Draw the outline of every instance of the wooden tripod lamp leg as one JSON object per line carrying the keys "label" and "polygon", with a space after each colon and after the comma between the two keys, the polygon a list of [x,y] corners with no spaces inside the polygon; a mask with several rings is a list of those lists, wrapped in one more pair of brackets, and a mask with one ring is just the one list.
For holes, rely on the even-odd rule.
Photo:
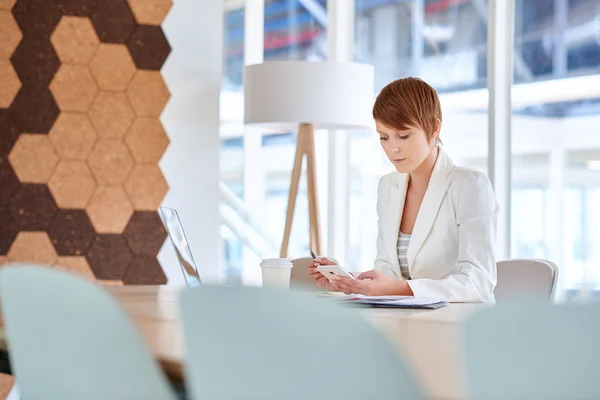
{"label": "wooden tripod lamp leg", "polygon": [[317,186],[316,177],[316,165],[314,139],[314,125],[309,125],[306,130],[306,142],[305,140],[307,159],[307,189],[309,212],[310,234],[310,247],[315,250],[318,255],[322,255],[321,248],[320,230],[318,204]]}
{"label": "wooden tripod lamp leg", "polygon": [[283,258],[287,257],[292,224],[302,167],[302,162],[305,154],[307,157],[307,177],[309,212],[310,240],[310,247],[320,255],[322,254],[320,235],[318,205],[316,178],[316,165],[314,145],[314,125],[310,124],[300,124],[297,137],[297,141],[295,157],[291,178],[285,227],[283,240],[279,256]]}
{"label": "wooden tripod lamp leg", "polygon": [[299,130],[298,132],[294,164],[291,175],[290,189],[289,191],[287,211],[285,226],[284,231],[284,235],[280,252],[280,257],[285,258],[287,257],[289,242],[295,207],[302,167],[302,163],[305,151],[304,148],[305,139]]}

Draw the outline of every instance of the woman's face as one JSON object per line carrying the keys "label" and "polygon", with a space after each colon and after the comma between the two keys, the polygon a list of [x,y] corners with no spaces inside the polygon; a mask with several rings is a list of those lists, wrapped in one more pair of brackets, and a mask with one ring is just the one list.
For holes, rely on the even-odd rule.
{"label": "woman's face", "polygon": [[399,173],[409,173],[417,169],[427,157],[435,146],[436,141],[434,137],[430,142],[425,132],[421,128],[415,127],[409,127],[409,129],[401,131],[396,130],[376,121],[376,129],[380,136],[380,142],[388,158]]}

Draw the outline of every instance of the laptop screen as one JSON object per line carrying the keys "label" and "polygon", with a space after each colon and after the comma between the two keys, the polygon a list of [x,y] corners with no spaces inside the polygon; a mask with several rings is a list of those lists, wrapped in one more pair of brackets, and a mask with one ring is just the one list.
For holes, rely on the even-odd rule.
{"label": "laptop screen", "polygon": [[165,207],[160,207],[160,211],[163,221],[176,254],[183,274],[188,287],[196,286],[202,283],[199,275],[198,270],[188,243],[180,220],[177,211],[173,209]]}

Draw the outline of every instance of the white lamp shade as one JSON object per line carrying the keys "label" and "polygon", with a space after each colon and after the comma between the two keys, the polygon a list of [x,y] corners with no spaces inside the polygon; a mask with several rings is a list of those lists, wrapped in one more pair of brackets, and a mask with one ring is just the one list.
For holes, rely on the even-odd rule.
{"label": "white lamp shade", "polygon": [[340,129],[369,128],[373,127],[372,111],[374,96],[374,68],[365,64],[351,63],[293,61],[272,61],[245,67],[244,86],[245,110],[244,124],[261,126],[267,128],[288,130],[297,128],[299,123],[313,123],[317,128],[328,129]]}

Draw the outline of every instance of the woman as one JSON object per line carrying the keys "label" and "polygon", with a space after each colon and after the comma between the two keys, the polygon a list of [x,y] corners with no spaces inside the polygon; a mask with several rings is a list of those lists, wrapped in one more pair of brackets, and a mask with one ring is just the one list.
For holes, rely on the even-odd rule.
{"label": "woman", "polygon": [[490,181],[482,172],[455,165],[441,147],[439,138],[442,116],[439,99],[434,89],[418,78],[406,78],[389,83],[378,95],[373,110],[373,114],[383,150],[397,170],[385,176],[379,181],[377,206],[378,222],[377,253],[373,270],[360,274],[356,280],[339,276],[330,282],[315,267],[332,263],[324,258],[317,259],[308,270],[319,288],[347,293],[370,295],[404,295],[433,298],[454,302],[494,302],[493,290],[496,284],[496,267],[494,247],[498,208]]}

